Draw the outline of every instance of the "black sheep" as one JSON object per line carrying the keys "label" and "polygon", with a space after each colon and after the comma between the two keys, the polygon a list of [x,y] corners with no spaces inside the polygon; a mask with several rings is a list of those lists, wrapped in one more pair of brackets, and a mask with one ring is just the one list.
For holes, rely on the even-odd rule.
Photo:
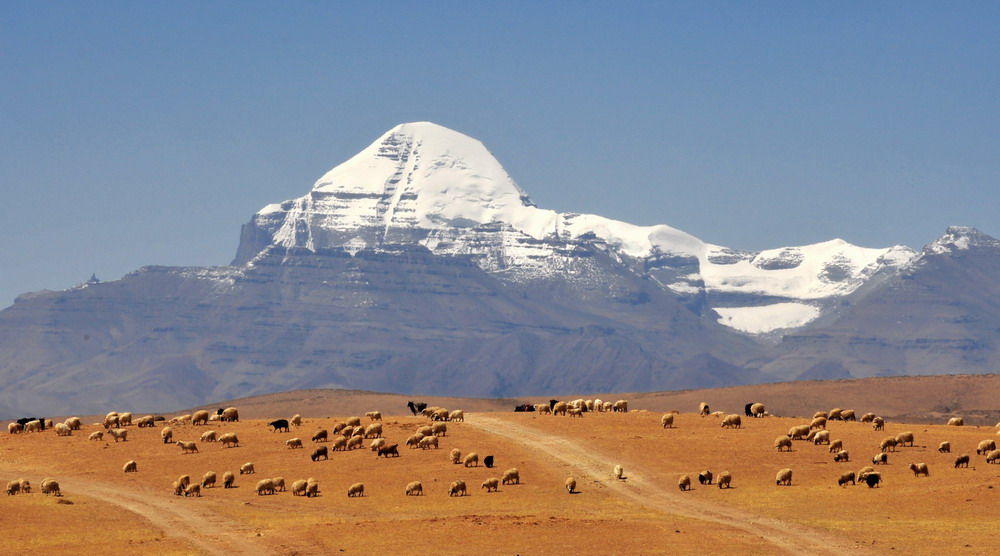
{"label": "black sheep", "polygon": [[395,457],[399,457],[398,446],[396,443],[378,448],[377,457],[382,456],[389,457],[391,455]]}
{"label": "black sheep", "polygon": [[328,454],[328,450],[326,446],[323,446],[315,449],[311,456],[312,461],[317,461],[321,456],[324,460],[329,458]]}
{"label": "black sheep", "polygon": [[414,416],[426,409],[427,404],[423,402],[415,403],[411,400],[412,401],[408,401],[407,406],[410,409]]}
{"label": "black sheep", "polygon": [[709,470],[703,473],[699,473],[698,477],[699,483],[703,485],[706,484],[712,484],[713,475]]}
{"label": "black sheep", "polygon": [[489,455],[484,458],[484,463],[485,467],[490,468],[492,468],[494,463],[494,457],[491,455]]}
{"label": "black sheep", "polygon": [[745,416],[749,417],[753,417],[752,409],[753,402],[745,404]]}
{"label": "black sheep", "polygon": [[869,488],[873,488],[877,486],[881,481],[881,477],[879,473],[868,473],[865,477],[865,481]]}
{"label": "black sheep", "polygon": [[550,410],[553,410],[557,402],[558,404],[558,400],[552,399],[549,400]]}
{"label": "black sheep", "polygon": [[289,432],[289,423],[287,419],[280,419],[270,422],[269,426],[273,428],[273,432],[277,432],[282,429],[286,432]]}

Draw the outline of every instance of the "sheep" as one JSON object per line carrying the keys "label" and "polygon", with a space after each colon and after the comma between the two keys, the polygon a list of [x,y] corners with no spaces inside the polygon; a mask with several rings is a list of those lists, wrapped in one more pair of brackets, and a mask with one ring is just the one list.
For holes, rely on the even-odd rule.
{"label": "sheep", "polygon": [[391,455],[394,457],[399,457],[398,446],[395,442],[386,446],[380,447],[377,451],[377,457],[384,456],[387,458]]}
{"label": "sheep", "polygon": [[193,413],[191,419],[192,425],[208,425],[209,412],[205,410],[198,410]]}
{"label": "sheep", "polygon": [[268,478],[259,480],[255,487],[255,491],[258,496],[263,495],[271,495],[275,494],[275,487],[273,479]]}
{"label": "sheep", "polygon": [[254,474],[255,472],[254,466],[252,462],[248,462],[243,464],[240,468],[239,472],[241,475],[246,474]]}
{"label": "sheep", "polygon": [[691,478],[687,475],[681,475],[678,481],[678,486],[681,491],[686,491],[691,489]]}
{"label": "sheep", "polygon": [[970,457],[968,454],[964,454],[955,459],[954,468],[964,467],[968,468],[970,461]]}
{"label": "sheep", "polygon": [[216,431],[210,430],[203,433],[200,438],[201,442],[209,443],[217,441],[217,436]]}
{"label": "sheep", "polygon": [[461,463],[462,459],[461,452],[458,448],[453,448],[450,453],[450,460],[453,464],[457,464]]}
{"label": "sheep", "polygon": [[496,478],[488,478],[482,483],[481,488],[485,488],[488,493],[492,491],[497,493],[500,482],[500,480]]}
{"label": "sheep", "polygon": [[980,442],[976,450],[977,455],[985,454],[989,451],[996,449],[996,445],[995,441],[991,439],[987,439]]}
{"label": "sheep", "polygon": [[834,462],[849,462],[849,452],[845,450],[840,450],[834,457]]}
{"label": "sheep", "polygon": [[103,431],[97,431],[93,432],[89,435],[88,440],[95,441],[102,441],[103,439]]}
{"label": "sheep", "polygon": [[517,468],[512,468],[505,471],[502,476],[501,481],[503,485],[512,484],[519,484],[519,472]]}
{"label": "sheep", "polygon": [[858,471],[857,476],[857,481],[861,481],[865,480],[866,476],[871,473],[875,472],[874,468],[870,466],[865,466]]}
{"label": "sheep", "polygon": [[764,417],[766,412],[764,404],[758,402],[750,405],[750,416],[757,418],[761,418]]}
{"label": "sheep", "polygon": [[732,477],[730,471],[724,471],[718,476],[717,484],[720,489],[724,486],[727,488],[731,488],[731,483]]}
{"label": "sheep", "polygon": [[31,493],[31,485],[29,481],[23,478],[17,479],[21,493]]}
{"label": "sheep", "polygon": [[301,426],[302,422],[302,420],[301,415],[297,414],[295,414],[289,419],[289,423],[297,427]]}
{"label": "sheep", "polygon": [[331,451],[347,451],[348,449],[347,442],[348,444],[348,439],[344,437],[340,437],[334,441],[331,447]]}
{"label": "sheep", "polygon": [[843,447],[843,441],[839,439],[831,441],[828,451],[831,453],[839,452]]}
{"label": "sheep", "polygon": [[624,478],[624,471],[622,466],[620,465],[616,465],[613,470],[613,475],[614,473],[615,478],[620,480]]}
{"label": "sheep", "polygon": [[7,483],[5,491],[7,495],[17,495],[20,491],[20,485],[19,481],[14,480]]}
{"label": "sheep", "polygon": [[964,426],[964,419],[961,417],[953,417],[948,420],[947,425],[952,426]]}
{"label": "sheep", "polygon": [[872,463],[874,465],[883,464],[887,464],[887,460],[888,456],[885,452],[881,452],[874,457],[873,456]]}
{"label": "sheep", "polygon": [[986,463],[990,464],[997,463],[1000,458],[1000,450],[991,450],[986,456]]}
{"label": "sheep", "polygon": [[178,481],[174,481],[171,488],[174,495],[179,496],[183,495],[184,490],[184,486],[181,485]]}
{"label": "sheep", "polygon": [[455,422],[464,422],[464,411],[460,409],[452,411],[449,415],[449,420]]}
{"label": "sheep", "polygon": [[860,417],[860,422],[865,423],[869,423],[873,421],[876,416],[874,413],[869,412],[862,415],[861,419]]}
{"label": "sheep", "polygon": [[450,414],[448,410],[443,408],[438,409],[430,416],[433,421],[448,421]]}
{"label": "sheep", "polygon": [[346,426],[355,427],[361,426],[361,418],[356,416],[352,416],[345,421]]}
{"label": "sheep", "polygon": [[[381,423],[373,423],[364,429],[363,438],[378,438],[382,436],[383,429]],[[443,423],[439,423],[440,425],[444,425]]]}
{"label": "sheep", "polygon": [[214,487],[216,482],[217,476],[214,471],[207,471],[204,475],[200,484],[204,488],[210,488]]}
{"label": "sheep", "polygon": [[897,434],[896,438],[898,446],[913,446],[914,440],[914,434],[909,431],[905,431]]}
{"label": "sheep", "polygon": [[285,482],[284,477],[277,477],[272,479],[276,491],[280,491],[282,492],[286,491]]}
{"label": "sheep", "polygon": [[894,451],[898,443],[896,437],[886,437],[881,441],[879,446],[881,451]]}
{"label": "sheep", "polygon": [[132,413],[127,412],[119,413],[119,425],[123,427],[132,425],[132,417],[133,417]]}
{"label": "sheep", "polygon": [[845,486],[849,481],[853,485],[857,484],[855,480],[856,477],[854,472],[849,472],[841,475],[837,482],[838,482],[838,486]]}
{"label": "sheep", "polygon": [[929,476],[929,469],[927,463],[910,463],[908,467],[914,474],[914,476],[918,476],[922,475],[926,477]]}
{"label": "sheep", "polygon": [[127,473],[132,472],[137,472],[137,462],[134,460],[130,460],[124,464],[123,468],[123,472]]}
{"label": "sheep", "polygon": [[699,484],[703,485],[707,484],[711,485],[713,480],[713,473],[709,470],[701,472],[698,476]]}
{"label": "sheep", "polygon": [[230,471],[226,471],[223,476],[223,484],[224,488],[228,489],[229,488],[233,488],[235,478],[234,474]]}
{"label": "sheep", "polygon": [[405,495],[408,496],[414,495],[419,496],[423,494],[423,488],[421,482],[418,481],[414,481],[407,484],[405,490]]}
{"label": "sheep", "polygon": [[380,412],[378,411],[370,411],[365,414],[366,418],[367,417],[372,421],[380,421],[382,420],[382,416]]}
{"label": "sheep", "polygon": [[466,456],[463,460],[463,464],[466,468],[474,466],[478,467],[478,463],[479,459],[478,454],[473,452]]}
{"label": "sheep", "polygon": [[8,430],[9,434],[18,434],[23,432],[23,425],[15,422],[8,423]]}
{"label": "sheep", "polygon": [[[361,448],[364,440],[362,436],[354,436],[347,440],[347,450],[351,450]],[[437,447],[437,443],[435,441],[435,447]],[[433,439],[436,441],[436,438]]]}
{"label": "sheep", "polygon": [[136,424],[138,428],[151,428],[155,426],[155,417],[152,415],[145,415],[137,420]]}
{"label": "sheep", "polygon": [[572,477],[568,477],[565,482],[565,487],[570,495],[574,493],[576,486],[576,480]]}
{"label": "sheep", "polygon": [[673,428],[674,418],[674,414],[668,414],[664,414],[661,418],[661,422],[662,428]]}
{"label": "sheep", "polygon": [[42,480],[41,485],[41,492],[46,495],[51,494],[55,496],[61,496],[60,486],[58,482],[51,478],[47,478]]}
{"label": "sheep", "polygon": [[865,482],[869,488],[874,488],[878,486],[882,481],[881,474],[877,472],[870,472],[864,477]]}
{"label": "sheep", "polygon": [[201,497],[201,487],[199,483],[194,483],[187,486],[184,490],[184,496],[187,497],[192,496]]}
{"label": "sheep", "polygon": [[582,417],[582,413],[583,413],[582,409],[578,408],[570,408],[566,411],[570,417]]}
{"label": "sheep", "polygon": [[127,435],[128,431],[125,429],[110,429],[108,431],[114,439],[116,443],[120,440],[123,441],[127,441]]}
{"label": "sheep", "polygon": [[825,429],[827,425],[827,419],[822,417],[817,417],[812,420],[809,426],[810,430],[817,429]]}
{"label": "sheep", "polygon": [[181,454],[190,453],[197,453],[198,449],[195,442],[177,441],[175,444],[181,448]]}
{"label": "sheep", "polygon": [[268,426],[272,428],[272,432],[279,432],[277,431],[289,432],[289,423],[287,419],[278,419],[269,423]]}
{"label": "sheep", "polygon": [[70,430],[81,430],[82,426],[82,420],[78,417],[70,417],[65,420],[64,423]]}
{"label": "sheep", "polygon": [[602,408],[601,411],[604,412],[612,412],[613,408],[613,403],[609,401],[607,401],[602,404]]}
{"label": "sheep", "polygon": [[951,449],[950,442],[948,441],[943,441],[939,444],[938,451],[941,453],[950,453],[950,447]]}
{"label": "sheep", "polygon": [[873,430],[877,431],[884,430],[885,420],[881,417],[877,416],[873,418],[872,423]]}
{"label": "sheep", "polygon": [[235,433],[229,432],[231,433],[226,433],[218,437],[218,442],[222,444],[224,448],[229,448],[235,445],[237,448],[239,445],[239,439]]}
{"label": "sheep", "polygon": [[103,422],[104,429],[116,428],[120,426],[120,421],[119,416],[117,412],[109,412],[106,416]]}
{"label": "sheep", "polygon": [[286,440],[286,446],[290,449],[303,448],[302,440],[297,437],[290,439]]}
{"label": "sheep", "polygon": [[560,401],[555,404],[552,408],[553,415],[566,415],[568,408],[568,403]]}
{"label": "sheep", "polygon": [[376,451],[381,447],[385,446],[386,442],[386,438],[377,438],[371,442],[370,447],[370,451]]}
{"label": "sheep", "polygon": [[293,482],[291,490],[293,496],[302,496],[306,495],[307,481],[303,480],[298,480]]}
{"label": "sheep", "polygon": [[551,413],[551,409],[549,405],[547,404],[537,404],[535,407],[537,413],[542,414],[549,414]]}
{"label": "sheep", "polygon": [[306,497],[314,497],[318,496],[318,482],[313,478],[308,478],[306,481]]}
{"label": "sheep", "polygon": [[809,425],[801,425],[797,426],[794,426],[790,428],[787,436],[794,440],[797,439],[804,439],[808,435],[810,430]]}
{"label": "sheep", "polygon": [[322,446],[316,448],[313,452],[310,457],[313,462],[317,461],[321,458],[325,460],[329,459],[328,449],[326,446]]}
{"label": "sheep", "polygon": [[229,407],[224,409],[221,415],[221,421],[226,422],[239,422],[239,414],[237,408],[233,407]]}
{"label": "sheep", "polygon": [[172,428],[166,425],[161,431],[161,437],[164,444],[172,443],[173,433]]}
{"label": "sheep", "polygon": [[784,468],[779,471],[776,475],[776,485],[783,485],[790,486],[792,482],[792,470],[789,468]]}
{"label": "sheep", "polygon": [[854,410],[850,409],[846,409],[841,411],[841,420],[846,421],[856,421],[856,415]]}
{"label": "sheep", "polygon": [[721,426],[723,428],[741,428],[741,417],[737,414],[728,414],[723,420]]}
{"label": "sheep", "polygon": [[325,429],[320,429],[311,438],[312,442],[328,442],[328,431]]}
{"label": "sheep", "polygon": [[828,430],[820,430],[815,433],[813,440],[814,445],[825,444],[830,444],[830,434]]}
{"label": "sheep", "polygon": [[449,491],[449,496],[465,496],[467,493],[466,483],[462,480],[457,480],[450,484]]}
{"label": "sheep", "polygon": [[433,446],[436,450],[439,446],[439,442],[438,437],[432,436],[427,436],[422,438],[419,442],[419,447],[422,449],[427,449]]}
{"label": "sheep", "polygon": [[191,482],[189,475],[185,474],[180,476],[176,482],[182,489],[187,487]]}
{"label": "sheep", "polygon": [[828,420],[842,420],[842,410],[839,408],[833,408],[828,414]]}

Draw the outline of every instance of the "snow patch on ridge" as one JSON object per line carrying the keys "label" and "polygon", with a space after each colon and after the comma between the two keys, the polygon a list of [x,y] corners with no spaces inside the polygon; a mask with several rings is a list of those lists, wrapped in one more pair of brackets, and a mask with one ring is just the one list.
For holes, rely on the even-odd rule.
{"label": "snow patch on ridge", "polygon": [[719,323],[749,334],[765,334],[776,330],[794,328],[806,325],[820,316],[820,310],[816,307],[802,303],[787,302],[763,306],[720,308],[713,308],[720,316]]}

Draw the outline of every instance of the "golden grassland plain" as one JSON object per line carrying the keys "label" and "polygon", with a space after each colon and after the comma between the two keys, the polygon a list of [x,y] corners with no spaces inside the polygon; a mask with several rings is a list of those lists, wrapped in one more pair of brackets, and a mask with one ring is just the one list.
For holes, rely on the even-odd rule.
{"label": "golden grassland plain", "polygon": [[[923,424],[892,419],[887,407],[900,414],[919,414],[920,407],[895,400],[908,396],[904,389],[883,382],[881,402],[874,388],[839,382],[800,385],[800,395],[786,394],[784,386],[752,390],[727,389],[679,393],[620,395],[630,401],[630,413],[584,413],[582,417],[513,413],[510,401],[420,398],[433,404],[466,411],[465,422],[449,422],[438,449],[408,449],[403,441],[428,419],[408,413],[405,397],[359,392],[321,391],[294,392],[232,402],[241,409],[241,422],[174,425],[174,440],[197,441],[199,453],[187,454],[160,439],[161,421],[153,428],[128,427],[128,441],[88,441],[90,432],[103,429],[91,415],[74,435],[61,438],[52,431],[0,436],[0,486],[22,477],[32,481],[32,494],[0,495],[3,554],[78,554],[111,553],[180,554],[423,554],[430,550],[442,554],[715,554],[842,553],[898,554],[987,553],[995,544],[995,524],[1000,522],[1000,465],[990,465],[975,450],[981,439],[1000,439],[993,424],[946,426],[938,406]],[[382,410],[386,441],[400,445],[398,458],[376,457],[365,440],[363,449],[331,453],[329,460],[310,461],[316,443],[309,441],[315,431],[369,410]],[[888,415],[885,431],[875,431],[868,423],[831,421],[826,427],[851,455],[847,463],[836,463],[827,446],[795,440],[792,452],[776,452],[774,438],[833,406]],[[888,464],[876,466],[885,481],[877,489],[862,485],[837,486],[838,476],[870,464],[882,438],[912,430],[916,443],[889,453]],[[216,472],[220,481],[197,497],[175,497],[170,484],[184,473],[197,482],[207,470]],[[480,483],[514,466],[520,470],[521,482],[487,494]],[[698,401],[743,418],[740,429],[721,428],[721,417],[696,415]],[[258,479],[283,476],[290,490],[260,497],[253,491]],[[731,472],[732,489],[698,484],[699,471]],[[318,480],[320,493],[315,499],[291,495],[291,483],[308,477]],[[205,430],[237,433],[239,448],[198,441]],[[757,419],[742,416],[744,402],[761,401],[778,415]],[[479,453],[480,465],[466,468],[448,461],[451,449]],[[267,422],[301,412],[303,426],[273,433]],[[48,476],[60,481],[62,497],[41,494],[40,482]],[[775,473],[784,466],[794,470],[792,486],[775,486]],[[468,484],[468,497],[449,497],[448,486],[459,478]],[[404,496],[405,484],[417,480],[423,483],[424,496]],[[678,410],[673,428],[662,429],[659,418],[667,410]],[[915,477],[907,464],[927,462],[931,476]],[[358,481],[365,484],[364,497],[348,498],[347,488]],[[236,473],[236,489],[221,488],[224,471]],[[972,457],[968,468],[954,469],[954,459],[964,452]],[[692,478],[693,489],[682,493],[676,483],[685,474]],[[953,386],[949,377],[935,391],[947,399]],[[577,480],[577,494],[568,494],[563,483],[570,475]],[[785,397],[812,406],[787,411]],[[244,462],[254,462],[255,475],[237,474]],[[304,449],[288,449],[286,439],[301,437]],[[121,471],[128,459],[139,463],[136,474]],[[624,479],[616,479],[611,471],[616,464],[624,467]],[[940,441],[951,442],[951,453],[937,452]],[[483,466],[485,455],[494,455],[494,469]],[[975,407],[981,415],[992,411],[985,402]],[[911,398],[926,404],[943,404],[911,394]]]}

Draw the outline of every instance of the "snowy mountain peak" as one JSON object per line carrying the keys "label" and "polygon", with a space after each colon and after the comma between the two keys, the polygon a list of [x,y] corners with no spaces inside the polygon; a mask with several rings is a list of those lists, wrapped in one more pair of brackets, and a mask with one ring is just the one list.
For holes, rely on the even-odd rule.
{"label": "snowy mountain peak", "polygon": [[946,232],[942,237],[923,248],[925,254],[943,254],[966,250],[975,247],[990,247],[995,248],[1000,247],[1000,241],[971,227],[953,226],[947,228]]}

